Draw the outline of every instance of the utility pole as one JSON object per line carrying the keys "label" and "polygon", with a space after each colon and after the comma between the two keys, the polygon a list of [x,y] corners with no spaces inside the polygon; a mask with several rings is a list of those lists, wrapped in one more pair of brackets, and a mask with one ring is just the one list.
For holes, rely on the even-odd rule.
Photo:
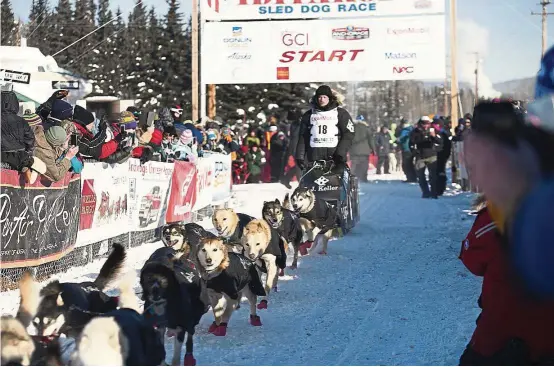
{"label": "utility pole", "polygon": [[452,131],[454,134],[454,129],[457,127],[459,115],[458,104],[458,87],[457,64],[457,9],[456,0],[450,0],[450,48],[451,70],[451,92],[450,96],[451,100],[451,111]]}
{"label": "utility pole", "polygon": [[214,84],[207,85],[208,102],[207,107],[208,105],[207,115],[210,119],[214,119],[216,115],[216,85]]}
{"label": "utility pole", "polygon": [[541,15],[542,21],[541,19],[542,25],[542,57],[545,54],[547,45],[547,19],[548,15],[553,15],[554,13],[548,13],[547,10],[547,6],[551,4],[551,0],[543,0],[537,5],[541,5],[542,9],[541,13],[539,13],[531,12],[531,15]]}
{"label": "utility pole", "polygon": [[192,52],[192,74],[191,78],[192,84],[192,120],[195,125],[199,121],[199,80],[198,45],[198,35],[199,17],[198,0],[192,0],[192,38],[191,42]]}

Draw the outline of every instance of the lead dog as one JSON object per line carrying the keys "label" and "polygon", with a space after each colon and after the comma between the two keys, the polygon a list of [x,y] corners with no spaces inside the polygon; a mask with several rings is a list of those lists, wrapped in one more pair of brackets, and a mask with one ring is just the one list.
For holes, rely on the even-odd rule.
{"label": "lead dog", "polygon": [[244,227],[254,218],[248,215],[241,213],[236,213],[233,209],[229,208],[230,209],[217,209],[214,213],[212,219],[213,224],[219,235],[225,239],[225,243],[230,247],[233,252],[242,253],[242,248],[240,248],[241,237],[242,237]]}
{"label": "lead dog", "polygon": [[[312,190],[305,188],[297,187],[291,196],[290,201],[294,210],[303,220],[300,221],[301,226],[304,233],[304,245],[309,247],[309,242],[313,241],[314,244],[311,249],[310,253],[314,252],[321,243],[322,249],[318,254],[327,254],[328,242],[332,235],[334,229],[337,225],[337,211],[329,204],[325,200],[317,198]],[[300,252],[304,252],[302,248]]]}
{"label": "lead dog", "polygon": [[[300,246],[302,242],[303,234],[299,218],[294,212],[283,207],[278,199],[268,202],[264,202],[262,211],[262,215],[265,221],[283,237],[287,242],[287,243],[292,245],[294,253],[293,261],[291,265],[291,269],[296,269],[298,264],[298,254]],[[286,198],[288,198],[288,193]]]}
{"label": "lead dog", "polygon": [[242,245],[244,249],[244,255],[251,261],[255,263],[260,271],[267,273],[266,279],[265,290],[266,295],[260,302],[258,309],[266,309],[268,304],[268,297],[271,289],[277,290],[278,272],[277,268],[283,270],[286,266],[286,253],[284,247],[285,241],[274,228],[273,230],[266,221],[259,219],[252,220],[245,228],[242,239]]}
{"label": "lead dog", "polygon": [[250,305],[250,324],[254,326],[262,326],[261,321],[256,310],[257,296],[265,296],[265,292],[255,265],[240,254],[229,252],[227,247],[221,239],[204,239],[199,246],[196,256],[202,277],[207,283],[208,292],[215,320],[207,331],[217,336],[226,336],[227,326],[233,313],[243,296],[247,298]]}
{"label": "lead dog", "polygon": [[71,283],[61,283],[57,280],[50,283],[40,290],[40,299],[37,312],[31,323],[37,335],[42,336],[51,336],[63,333],[72,337],[77,337],[91,317],[87,312],[98,313],[110,312],[117,308],[117,297],[111,297],[103,292],[109,283],[116,279],[123,267],[126,256],[125,248],[119,244],[114,244],[112,252],[102,267],[97,277],[93,282]]}
{"label": "lead dog", "polygon": [[193,355],[193,337],[195,333],[195,328],[204,314],[209,310],[209,300],[205,283],[201,278],[200,273],[194,263],[189,257],[190,247],[186,241],[178,254],[172,247],[161,248],[155,251],[145,263],[141,271],[140,280],[143,292],[145,315],[151,322],[157,325],[162,342],[167,329],[168,335],[175,334],[172,365],[179,365],[181,360],[181,351],[185,336],[187,335],[184,365],[196,365],[196,361]]}

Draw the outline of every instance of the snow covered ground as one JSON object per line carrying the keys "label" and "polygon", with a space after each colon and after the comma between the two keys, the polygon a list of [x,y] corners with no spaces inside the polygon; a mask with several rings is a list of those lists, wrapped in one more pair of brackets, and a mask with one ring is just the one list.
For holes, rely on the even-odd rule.
{"label": "snow covered ground", "polygon": [[[361,185],[361,221],[354,230],[345,237],[329,243],[329,256],[318,255],[301,259],[297,271],[286,270],[286,276],[280,280],[278,293],[272,295],[268,309],[259,312],[264,326],[254,327],[248,324],[248,307],[243,307],[233,314],[226,337],[217,337],[206,332],[213,319],[212,313],[206,314],[198,327],[195,342],[195,355],[200,365],[454,365],[472,333],[478,313],[477,300],[480,289],[480,281],[470,275],[457,258],[462,240],[474,218],[466,214],[471,196],[452,191],[438,200],[422,199],[418,186],[402,183],[400,174],[372,177],[372,182]],[[278,184],[235,186],[232,205],[240,211],[259,217],[263,201],[284,197],[287,189]],[[59,275],[60,280],[72,281],[93,280],[104,260]],[[128,267],[139,271],[144,261],[160,243],[152,243],[129,251]],[[2,313],[15,313],[18,300],[17,291],[2,293]],[[209,221],[204,221],[205,228],[211,228]],[[174,343],[168,341],[169,350]]]}

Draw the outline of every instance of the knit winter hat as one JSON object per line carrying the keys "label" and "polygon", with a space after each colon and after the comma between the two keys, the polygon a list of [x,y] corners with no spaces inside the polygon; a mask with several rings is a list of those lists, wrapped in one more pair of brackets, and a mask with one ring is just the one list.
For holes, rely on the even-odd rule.
{"label": "knit winter hat", "polygon": [[119,121],[120,123],[125,124],[133,122],[135,122],[135,116],[132,112],[128,111],[122,111],[120,114]]}
{"label": "knit winter hat", "polygon": [[333,93],[330,87],[326,85],[321,85],[316,91],[315,95],[318,96],[324,95],[329,97],[330,98],[331,98],[333,97]]}
{"label": "knit winter hat", "polygon": [[50,114],[51,117],[55,119],[62,120],[71,118],[73,114],[73,107],[67,102],[63,100],[55,99],[57,100],[54,100]]}
{"label": "knit winter hat", "polygon": [[29,114],[23,115],[23,117],[31,127],[39,125],[42,123],[42,119],[37,114],[33,113]]}
{"label": "knit winter hat", "polygon": [[193,142],[193,134],[191,130],[189,129],[185,129],[182,133],[180,137],[180,142],[185,145],[190,144]]}
{"label": "knit winter hat", "polygon": [[278,129],[276,125],[272,125],[269,127],[269,131],[272,132],[276,132]]}
{"label": "knit winter hat", "polygon": [[45,133],[45,137],[48,143],[53,146],[60,146],[64,144],[67,138],[67,136],[66,132],[64,128],[60,126],[51,126],[51,127],[47,129]]}
{"label": "knit winter hat", "polygon": [[214,131],[210,129],[207,133],[208,140],[215,140],[217,139],[217,135],[216,135],[215,131]]}

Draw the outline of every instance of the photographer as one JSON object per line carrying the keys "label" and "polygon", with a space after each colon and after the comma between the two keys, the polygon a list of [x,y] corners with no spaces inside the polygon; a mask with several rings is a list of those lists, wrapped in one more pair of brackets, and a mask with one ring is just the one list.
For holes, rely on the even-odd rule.
{"label": "photographer", "polygon": [[59,126],[51,126],[45,131],[35,130],[36,145],[35,150],[35,155],[45,163],[46,167],[46,171],[43,175],[53,182],[61,181],[72,166],[71,162],[80,149],[76,146],[68,147],[69,137],[63,127]]}
{"label": "photographer", "polygon": [[72,121],[77,131],[79,152],[85,158],[93,159],[110,163],[119,163],[126,160],[130,154],[129,149],[119,146],[124,137],[124,135],[116,125],[109,124],[109,123],[104,115],[97,127],[95,124],[95,119],[92,113],[79,106],[75,106]]}
{"label": "photographer", "polygon": [[[418,122],[418,126],[413,130],[410,136],[410,145],[414,147],[416,160],[415,167],[420,188],[421,188],[423,198],[431,198],[438,199],[437,180],[437,153],[442,149],[443,143],[440,136],[431,125],[431,119],[426,116],[422,116]],[[430,190],[425,173],[426,168],[429,172]]]}

